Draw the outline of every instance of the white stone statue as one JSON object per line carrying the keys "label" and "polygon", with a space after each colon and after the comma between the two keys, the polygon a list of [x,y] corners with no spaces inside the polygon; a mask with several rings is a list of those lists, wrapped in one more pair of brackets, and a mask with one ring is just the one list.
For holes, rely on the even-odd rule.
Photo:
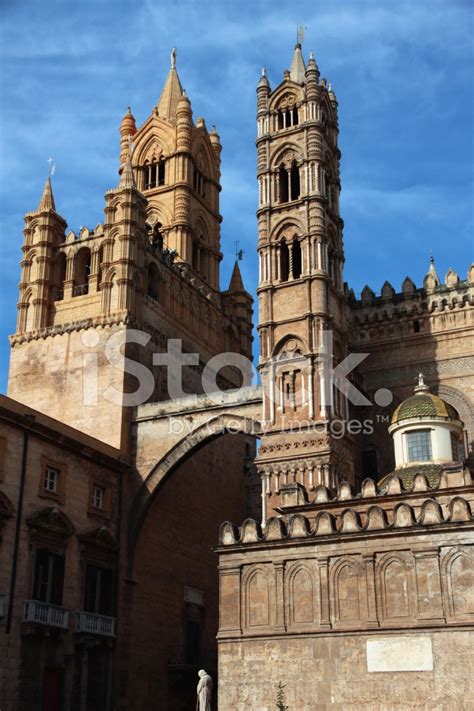
{"label": "white stone statue", "polygon": [[200,679],[197,688],[197,696],[196,711],[211,711],[213,681],[211,676],[204,670],[201,670],[197,673]]}

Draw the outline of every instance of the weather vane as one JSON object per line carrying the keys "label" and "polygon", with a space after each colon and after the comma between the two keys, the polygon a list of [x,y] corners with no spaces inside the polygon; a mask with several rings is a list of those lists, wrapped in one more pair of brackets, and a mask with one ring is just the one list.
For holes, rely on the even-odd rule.
{"label": "weather vane", "polygon": [[297,44],[302,44],[304,40],[306,27],[301,25],[297,27]]}
{"label": "weather vane", "polygon": [[51,178],[55,173],[56,166],[55,163],[54,159],[51,157],[49,157],[48,161],[49,169],[48,173]]}

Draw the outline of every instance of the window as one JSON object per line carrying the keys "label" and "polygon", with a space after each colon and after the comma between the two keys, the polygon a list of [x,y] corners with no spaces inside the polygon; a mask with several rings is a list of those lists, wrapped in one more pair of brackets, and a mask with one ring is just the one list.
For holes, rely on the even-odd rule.
{"label": "window", "polygon": [[194,189],[198,192],[201,197],[205,197],[205,179],[202,173],[195,167],[194,176]]}
{"label": "window", "polygon": [[462,462],[464,459],[464,447],[461,439],[453,432],[451,432],[452,457],[454,462]]}
{"label": "window", "polygon": [[289,275],[289,250],[288,246],[286,242],[282,242],[280,249],[280,281],[288,281]]}
{"label": "window", "polygon": [[102,510],[104,509],[105,492],[104,488],[97,485],[93,485],[92,492],[92,507]]}
{"label": "window", "polygon": [[165,161],[162,157],[158,162],[154,162],[150,164],[146,164],[144,168],[145,176],[145,189],[150,189],[158,187],[165,185]]}
{"label": "window", "polygon": [[45,469],[44,480],[44,490],[50,493],[57,494],[59,490],[59,484],[60,470],[54,468],[47,465]]}
{"label": "window", "polygon": [[64,557],[51,552],[47,549],[36,549],[35,568],[33,591],[33,599],[55,605],[61,605],[62,603],[64,572]]}
{"label": "window", "polygon": [[92,613],[111,616],[113,612],[113,570],[104,568],[91,564],[87,564],[86,568],[84,594],[84,611]]}
{"label": "window", "polygon": [[288,172],[283,164],[279,169],[279,202],[284,203],[288,202],[289,198],[289,189]]}
{"label": "window", "polygon": [[292,272],[293,278],[297,279],[301,277],[302,264],[301,245],[298,239],[294,238],[292,245]]}
{"label": "window", "polygon": [[420,324],[419,320],[414,320],[413,323],[413,329],[415,333],[419,333],[420,331]]}
{"label": "window", "polygon": [[156,264],[152,262],[149,266],[148,269],[147,295],[153,299],[153,300],[158,301],[159,295],[159,273]]}
{"label": "window", "polygon": [[432,461],[432,456],[431,433],[429,430],[420,430],[407,433],[408,457],[408,462],[415,462]]}
{"label": "window", "polygon": [[200,653],[201,626],[199,620],[189,619],[186,621],[185,640],[185,664],[198,665],[199,661]]}
{"label": "window", "polygon": [[367,450],[362,453],[362,474],[364,478],[369,477],[373,479],[376,479],[378,475],[378,469],[377,454],[375,450]]}
{"label": "window", "polygon": [[300,194],[300,176],[299,169],[295,161],[293,161],[291,166],[290,177],[290,182],[291,194],[290,199],[295,200],[299,198]]}

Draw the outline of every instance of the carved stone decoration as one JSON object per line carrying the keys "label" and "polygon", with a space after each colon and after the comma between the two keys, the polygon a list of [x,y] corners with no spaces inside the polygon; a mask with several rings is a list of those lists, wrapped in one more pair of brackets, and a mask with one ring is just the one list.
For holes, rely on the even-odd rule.
{"label": "carved stone decoration", "polygon": [[241,530],[241,542],[244,543],[258,542],[262,539],[262,535],[261,526],[255,520],[251,519],[246,519],[242,525]]}
{"label": "carved stone decoration", "polygon": [[300,514],[295,514],[289,518],[288,526],[289,536],[292,538],[303,537],[307,537],[311,534],[309,523],[307,518]]}
{"label": "carved stone decoration", "polygon": [[358,513],[352,509],[347,508],[343,511],[341,515],[339,530],[342,533],[346,533],[357,532],[361,530],[360,518]]}
{"label": "carved stone decoration", "polygon": [[465,522],[470,521],[471,517],[471,512],[469,504],[466,500],[461,497],[456,496],[452,499],[449,505],[449,522]]}
{"label": "carved stone decoration", "polygon": [[409,527],[416,525],[416,522],[413,510],[408,504],[402,503],[396,506],[394,511],[393,526],[394,528],[398,528]]}
{"label": "carved stone decoration", "polygon": [[362,482],[361,490],[361,494],[362,498],[372,498],[377,496],[377,490],[376,485],[373,479],[367,478]]}
{"label": "carved stone decoration", "polygon": [[274,607],[273,602],[275,594],[275,580],[268,565],[257,565],[250,566],[245,572],[243,576],[242,582],[244,598],[244,627],[249,628],[269,628],[272,624],[274,617]]}
{"label": "carved stone decoration", "polygon": [[376,576],[378,587],[380,606],[383,620],[387,623],[391,621],[398,624],[399,618],[412,618],[413,592],[413,563],[404,553],[389,553],[382,556],[376,567]]}
{"label": "carved stone decoration", "polygon": [[231,545],[236,543],[239,539],[238,531],[236,527],[230,522],[227,521],[221,524],[219,534],[219,540],[222,545]]}
{"label": "carved stone decoration", "polygon": [[331,534],[335,532],[335,526],[334,517],[328,512],[323,511],[317,514],[315,524],[314,535],[327,535]]}
{"label": "carved stone decoration", "polygon": [[419,473],[415,475],[413,482],[412,492],[423,492],[429,490],[429,485],[425,475],[423,473]]}
{"label": "carved stone decoration", "polygon": [[325,503],[329,501],[331,497],[330,498],[330,493],[328,488],[322,485],[318,485],[315,489],[315,497],[314,499],[315,503]]}
{"label": "carved stone decoration", "polygon": [[428,500],[423,503],[419,517],[419,523],[422,525],[435,525],[440,523],[444,520],[441,508],[437,501],[432,500]]}
{"label": "carved stone decoration", "polygon": [[367,530],[377,530],[384,529],[388,527],[387,517],[385,511],[381,507],[377,506],[371,506],[368,510],[366,515],[367,517],[365,528]]}
{"label": "carved stone decoration", "polygon": [[271,517],[267,522],[265,530],[265,540],[269,541],[274,540],[280,540],[286,537],[287,533],[284,521],[278,517]]}
{"label": "carved stone decoration", "polygon": [[337,493],[337,499],[341,501],[353,499],[353,496],[350,484],[347,482],[341,482],[338,488]]}
{"label": "carved stone decoration", "polygon": [[331,609],[332,621],[335,626],[359,626],[363,617],[362,611],[363,607],[363,595],[365,591],[362,590],[364,580],[363,569],[359,561],[352,556],[345,556],[336,560],[330,570]]}
{"label": "carved stone decoration", "polygon": [[387,481],[386,494],[389,495],[399,495],[401,492],[401,481],[399,477],[395,475],[391,475]]}

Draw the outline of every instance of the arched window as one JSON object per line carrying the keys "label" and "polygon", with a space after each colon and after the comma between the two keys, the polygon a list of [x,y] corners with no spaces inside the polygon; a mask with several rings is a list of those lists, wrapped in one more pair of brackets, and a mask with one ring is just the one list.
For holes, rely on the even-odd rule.
{"label": "arched window", "polygon": [[294,107],[292,112],[293,124],[294,126],[298,125],[299,121],[298,116],[298,109],[295,107]]}
{"label": "arched window", "polygon": [[154,161],[154,162],[145,164],[145,189],[150,189],[155,188],[161,186],[165,184],[165,161],[161,156],[159,162]]}
{"label": "arched window", "polygon": [[163,158],[160,158],[158,165],[157,186],[161,186],[165,185],[165,162]]}
{"label": "arched window", "polygon": [[299,240],[295,237],[292,244],[292,275],[294,279],[300,278],[302,269],[302,262],[301,245]]}
{"label": "arched window", "polygon": [[102,274],[103,252],[103,246],[100,246],[99,251],[98,249],[97,264],[97,290],[100,290],[102,282]]}
{"label": "arched window", "polygon": [[377,453],[375,449],[368,449],[362,452],[362,474],[363,478],[369,477],[375,480],[378,478],[378,468]]}
{"label": "arched window", "polygon": [[284,127],[284,122],[283,113],[280,109],[277,114],[278,130],[282,130]]}
{"label": "arched window", "polygon": [[290,109],[287,109],[285,113],[286,122],[286,126],[287,128],[290,127],[292,122],[291,121],[292,118]]}
{"label": "arched window", "polygon": [[279,202],[284,203],[288,202],[289,198],[288,172],[284,165],[279,166]]}
{"label": "arched window", "polygon": [[77,296],[87,294],[89,291],[89,280],[91,269],[91,254],[89,248],[84,247],[79,250],[75,257],[74,264],[74,281],[73,296]]}
{"label": "arched window", "polygon": [[299,168],[294,160],[291,165],[290,177],[291,189],[291,194],[290,199],[295,200],[299,198],[300,194],[300,179]]}
{"label": "arched window", "polygon": [[200,265],[200,249],[199,244],[197,240],[193,240],[192,249],[192,267],[195,271],[199,273]]}
{"label": "arched window", "polygon": [[148,269],[147,290],[147,295],[154,300],[157,301],[159,300],[159,273],[156,264],[152,262],[149,265]]}
{"label": "arched window", "polygon": [[58,257],[56,265],[56,271],[57,275],[56,282],[56,289],[54,297],[55,301],[64,299],[64,281],[66,277],[66,265],[67,261],[65,252],[61,252]]}
{"label": "arched window", "polygon": [[288,281],[289,275],[289,251],[288,246],[284,240],[280,247],[280,281]]}
{"label": "arched window", "polygon": [[194,171],[194,176],[193,180],[194,188],[199,194],[201,197],[205,197],[205,188],[206,182],[204,177],[200,170],[199,171],[196,167]]}

